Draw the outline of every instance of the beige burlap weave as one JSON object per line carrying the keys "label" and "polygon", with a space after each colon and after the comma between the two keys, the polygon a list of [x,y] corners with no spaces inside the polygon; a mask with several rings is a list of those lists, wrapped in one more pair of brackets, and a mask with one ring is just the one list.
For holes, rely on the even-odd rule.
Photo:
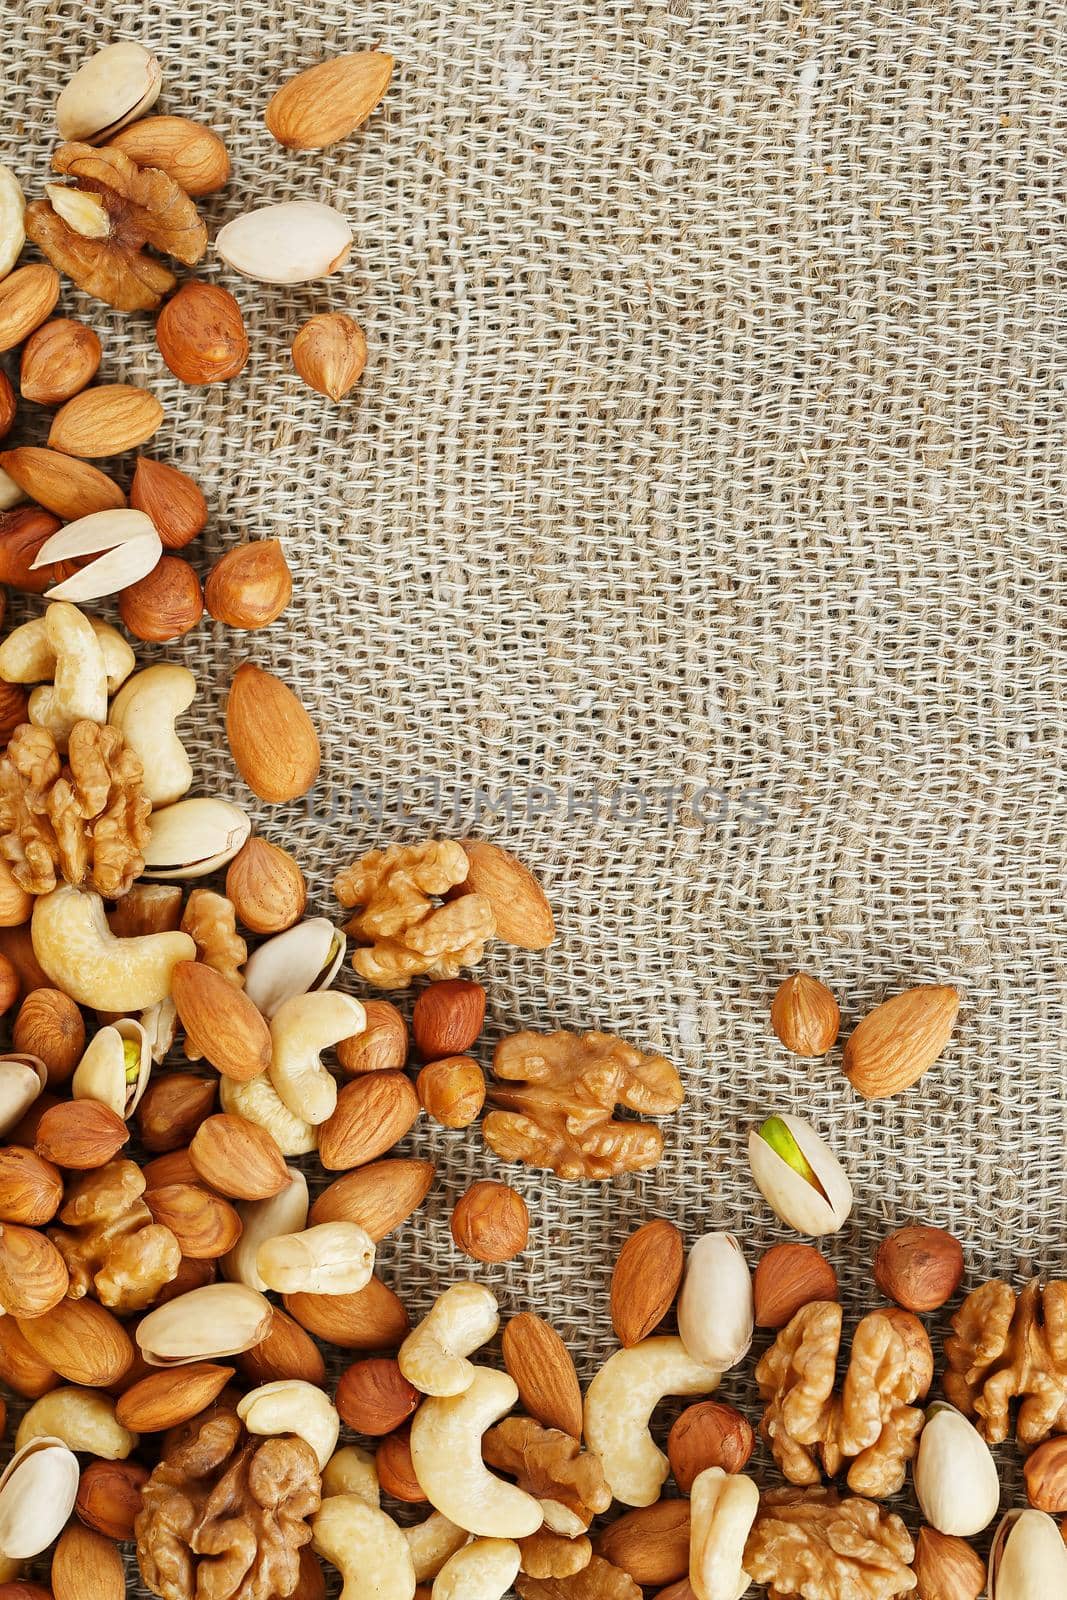
{"label": "beige burlap weave", "polygon": [[[645,1217],[672,1215],[688,1233],[732,1226],[752,1256],[782,1233],[754,1191],[743,1150],[751,1120],[776,1107],[808,1114],[833,1138],[857,1189],[854,1219],[830,1248],[853,1316],[869,1306],[871,1252],[886,1229],[915,1217],[952,1227],[966,1242],[968,1278],[1067,1273],[1063,1029],[1064,660],[1061,643],[1065,333],[1063,291],[1064,7],[1051,0],[807,0],[802,4],[494,0],[141,5],[10,0],[5,12],[1,154],[33,196],[45,182],[56,93],[91,46],[134,35],[158,48],[166,78],[159,109],[209,120],[233,151],[233,182],[206,207],[213,225],[267,199],[316,197],[339,204],[356,226],[351,266],[328,283],[287,291],[220,276],[245,308],[253,355],[240,379],[216,390],[183,389],[162,367],[148,317],[121,318],[65,289],[63,309],[91,317],[105,340],[104,377],[148,384],[167,406],[154,451],[191,469],[214,508],[200,563],[246,536],[278,535],[298,576],[294,605],[270,633],[247,638],[207,624],[168,654],[196,668],[202,688],[194,745],[203,788],[250,802],[229,761],[219,713],[233,665],[247,654],[293,680],[323,730],[324,774],[308,805],[255,813],[268,836],[293,847],[314,880],[315,910],[331,912],[330,877],[357,852],[393,838],[482,831],[517,849],[550,887],[561,937],[547,957],[495,951],[485,966],[492,1028],[601,1026],[662,1049],[684,1066],[689,1097],[656,1173],[598,1188],[498,1168],[476,1135],[421,1127],[409,1147],[436,1156],[441,1177],[420,1217],[381,1249],[383,1271],[418,1315],[443,1284],[472,1270],[448,1238],[450,1206],[474,1177],[507,1176],[527,1195],[534,1218],[529,1252],[487,1275],[508,1311],[532,1307],[555,1321],[587,1376],[610,1346],[607,1281],[620,1240]],[[824,975],[841,999],[846,1029],[882,996],[922,980],[955,981],[965,996],[955,1041],[921,1085],[895,1101],[867,1106],[843,1083],[838,1061],[792,1061],[768,1032],[768,1000],[782,975],[799,966]],[[399,62],[386,103],[363,133],[326,153],[286,153],[264,131],[261,108],[282,77],[328,53],[378,40]],[[299,322],[325,307],[349,309],[366,328],[371,359],[356,395],[336,408],[300,386],[287,352]],[[724,1395],[751,1403],[743,1378],[730,1378]]]}

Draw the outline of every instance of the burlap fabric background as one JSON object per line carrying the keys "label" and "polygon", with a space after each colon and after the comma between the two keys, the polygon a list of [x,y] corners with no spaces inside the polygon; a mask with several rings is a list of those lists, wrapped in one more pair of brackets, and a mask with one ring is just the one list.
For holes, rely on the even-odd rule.
{"label": "burlap fabric background", "polygon": [[[534,1213],[530,1250],[487,1274],[508,1312],[529,1306],[555,1321],[587,1376],[611,1346],[606,1287],[618,1244],[644,1218],[668,1214],[688,1233],[732,1226],[752,1257],[782,1232],[754,1192],[743,1150],[749,1124],[774,1108],[809,1114],[835,1141],[857,1189],[853,1221],[829,1247],[854,1315],[870,1307],[870,1255],[884,1231],[913,1217],[950,1226],[967,1242],[968,1278],[1065,1272],[1062,883],[1064,767],[1061,540],[1063,520],[1063,7],[1042,0],[721,5],[475,0],[452,4],[50,4],[8,1],[0,153],[34,195],[45,182],[56,93],[90,47],[131,35],[153,43],[165,63],[163,109],[207,119],[233,151],[233,183],[207,207],[213,224],[267,199],[320,197],[344,208],[357,234],[350,268],[325,284],[285,291],[229,278],[249,320],[253,357],[239,380],[213,391],[183,389],[163,369],[147,317],[119,318],[66,289],[62,308],[92,318],[106,344],[102,377],[148,383],[168,412],[153,451],[192,470],[214,507],[201,564],[246,536],[280,536],[299,580],[293,606],[268,634],[247,638],[207,624],[169,654],[194,666],[202,685],[195,739],[202,789],[250,802],[225,750],[220,711],[232,667],[247,654],[294,680],[323,732],[324,775],[308,806],[255,812],[267,835],[296,850],[327,913],[334,871],[369,846],[429,832],[486,832],[515,848],[545,879],[561,935],[547,957],[495,951],[484,967],[494,1034],[519,1026],[602,1026],[663,1049],[684,1067],[689,1096],[658,1172],[606,1186],[565,1187],[536,1173],[501,1171],[476,1135],[421,1127],[408,1145],[437,1158],[441,1177],[423,1213],[380,1251],[384,1273],[419,1315],[437,1289],[472,1268],[450,1245],[448,1214],[470,1180],[492,1174],[518,1183]],[[884,995],[916,981],[955,981],[965,997],[956,1039],[921,1086],[896,1101],[866,1106],[827,1062],[793,1062],[768,1031],[768,1001],[781,976],[800,965],[833,984],[848,1026]],[[266,97],[295,68],[380,39],[399,62],[386,103],[363,134],[326,153],[285,153],[261,125]],[[366,326],[371,359],[356,395],[334,408],[294,379],[287,346],[303,318],[343,306]],[[722,1393],[751,1403],[743,1376],[729,1377]]]}

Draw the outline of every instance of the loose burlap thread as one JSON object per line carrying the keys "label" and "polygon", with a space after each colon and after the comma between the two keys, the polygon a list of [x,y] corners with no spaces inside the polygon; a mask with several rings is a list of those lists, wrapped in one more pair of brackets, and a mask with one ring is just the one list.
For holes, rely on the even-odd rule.
{"label": "loose burlap thread", "polygon": [[[315,911],[333,915],[331,876],[359,851],[403,837],[482,832],[516,849],[549,886],[561,937],[545,956],[494,948],[484,967],[492,1038],[516,1027],[604,1027],[666,1052],[684,1068],[688,1095],[656,1172],[596,1187],[500,1168],[477,1134],[420,1126],[403,1148],[433,1155],[440,1175],[426,1207],[380,1250],[382,1271],[418,1317],[443,1285],[475,1271],[450,1243],[450,1207],[474,1178],[505,1177],[523,1191],[534,1217],[528,1252],[482,1273],[509,1313],[532,1308],[554,1321],[587,1378],[612,1347],[606,1292],[618,1245],[641,1220],[670,1215],[687,1233],[733,1227],[751,1258],[784,1233],[754,1192],[743,1149],[752,1120],[777,1108],[809,1115],[840,1151],[857,1191],[853,1220],[829,1246],[852,1321],[871,1306],[871,1254],[885,1230],[915,1218],[952,1228],[966,1243],[967,1280],[1065,1273],[1062,879],[1065,777],[1061,538],[1063,519],[1063,6],[1043,0],[854,0],[736,5],[467,0],[460,4],[139,5],[14,2],[5,13],[2,158],[34,197],[46,182],[56,94],[89,50],[114,38],[142,37],[163,59],[163,110],[211,122],[233,152],[232,183],[204,206],[213,227],[255,203],[313,197],[340,205],[356,229],[351,264],[328,282],[288,290],[235,280],[212,253],[198,272],[234,289],[248,321],[253,356],[240,378],[218,389],[184,389],[163,368],[148,316],[118,317],[66,286],[60,310],[93,321],[104,341],[103,379],[144,383],[162,397],[167,418],[150,451],[191,470],[213,507],[199,568],[245,537],[280,537],[297,578],[293,606],[267,634],[240,636],[208,622],[164,654],[194,668],[201,686],[191,740],[200,791],[235,797],[308,871]],[[880,998],[914,982],[953,981],[964,995],[956,1038],[922,1084],[894,1101],[865,1105],[842,1080],[838,1052],[815,1064],[789,1058],[767,1027],[773,987],[798,966],[823,975],[841,999],[845,1031]],[[296,685],[323,733],[323,776],[306,806],[262,808],[236,777],[221,728],[226,684],[243,657],[275,668]],[[364,131],[325,153],[284,152],[263,129],[265,99],[297,67],[380,40],[398,60],[388,98]],[[335,407],[295,378],[287,349],[300,322],[320,309],[347,309],[365,326],[371,355],[359,389]],[[721,1390],[756,1414],[745,1374]],[[1014,1447],[997,1453],[1014,1487]]]}

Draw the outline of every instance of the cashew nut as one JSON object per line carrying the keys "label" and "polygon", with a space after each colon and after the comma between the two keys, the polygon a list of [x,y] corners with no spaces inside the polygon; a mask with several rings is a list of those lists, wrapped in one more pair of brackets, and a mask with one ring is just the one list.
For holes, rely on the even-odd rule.
{"label": "cashew nut", "polygon": [[244,1083],[225,1077],[220,1078],[220,1099],[223,1111],[241,1117],[266,1129],[274,1138],[284,1156],[293,1157],[309,1153],[318,1148],[318,1131],[293,1113],[283,1104],[272,1084],[266,1072]]}
{"label": "cashew nut", "polygon": [[462,1394],[473,1382],[477,1369],[466,1357],[490,1340],[499,1326],[497,1300],[488,1288],[474,1281],[454,1284],[440,1295],[429,1313],[406,1338],[398,1354],[398,1361],[404,1377],[424,1395],[445,1397]]}
{"label": "cashew nut", "polygon": [[192,766],[183,744],[175,732],[175,721],[191,704],[196,692],[196,678],[187,668],[172,663],[158,663],[138,673],[128,681],[112,702],[108,718],[141,760],[144,771],[144,791],[155,807],[163,807],[176,801],[190,789],[193,779]]}
{"label": "cashew nut", "polygon": [[301,1232],[281,1233],[263,1240],[256,1253],[256,1268],[267,1288],[281,1294],[310,1293],[330,1295],[353,1294],[364,1288],[372,1277],[376,1251],[374,1241],[358,1224],[346,1221],[335,1221],[317,1225]]}
{"label": "cashew nut", "polygon": [[107,714],[107,672],[102,645],[88,618],[73,604],[58,602],[50,605],[42,618],[14,630],[0,648],[0,677],[12,682],[28,682],[49,674],[48,663],[50,659],[52,683],[34,690],[28,701],[29,721],[52,732],[58,747],[64,749],[75,722],[84,719],[103,724]]}
{"label": "cashew nut", "polygon": [[6,166],[0,166],[0,280],[9,273],[17,260],[25,242],[24,221],[25,200],[20,186],[11,169]]}
{"label": "cashew nut", "polygon": [[457,1525],[476,1535],[517,1540],[534,1532],[543,1524],[542,1504],[524,1491],[489,1472],[482,1461],[481,1440],[484,1432],[513,1406],[518,1397],[518,1387],[508,1375],[489,1368],[476,1368],[471,1382],[463,1394],[426,1399],[413,1416],[409,1445],[416,1478],[431,1504]]}
{"label": "cashew nut", "polygon": [[321,1477],[323,1497],[351,1494],[357,1496],[373,1507],[378,1507],[380,1503],[380,1491],[375,1459],[372,1453],[357,1446],[346,1446],[336,1451],[323,1469]]}
{"label": "cashew nut", "polygon": [[173,967],[179,962],[195,960],[196,950],[192,937],[178,931],[118,939],[109,929],[100,895],[64,885],[35,900],[31,928],[34,956],[53,983],[79,1004],[107,1012],[128,1013],[149,1007],[169,997]]}
{"label": "cashew nut", "polygon": [[[42,683],[53,680],[57,659],[55,650],[49,639],[46,614],[42,614],[14,630],[0,650],[0,658],[8,669],[0,673],[9,682]],[[97,617],[86,617],[103,651],[108,694],[115,694],[134,669],[136,658],[129,643],[117,628]]]}
{"label": "cashew nut", "polygon": [[698,1600],[741,1600],[751,1581],[743,1566],[745,1545],[759,1506],[759,1492],[754,1480],[743,1474],[727,1474],[718,1466],[701,1471],[692,1484],[689,1582]]}
{"label": "cashew nut", "polygon": [[286,1188],[266,1199],[239,1203],[236,1207],[242,1223],[242,1232],[237,1244],[222,1260],[222,1270],[226,1279],[243,1283],[262,1293],[268,1288],[257,1269],[256,1258],[260,1246],[267,1240],[283,1234],[298,1233],[306,1226],[309,1201],[306,1178],[298,1169],[287,1167],[290,1181]]}
{"label": "cashew nut", "polygon": [[285,1379],[267,1383],[248,1393],[237,1404],[237,1413],[251,1434],[273,1436],[293,1433],[304,1439],[314,1451],[321,1471],[330,1460],[336,1446],[340,1428],[340,1419],[335,1407],[321,1389],[307,1381],[298,1379]]}
{"label": "cashew nut", "polygon": [[55,1389],[38,1399],[23,1416],[16,1433],[15,1446],[18,1451],[36,1438],[57,1438],[74,1452],[85,1452],[107,1460],[125,1460],[139,1444],[139,1436],[127,1430],[116,1420],[114,1399],[99,1390],[73,1386]]}
{"label": "cashew nut", "polygon": [[436,1577],[432,1589],[432,1600],[500,1600],[509,1590],[519,1570],[521,1556],[518,1545],[513,1540],[494,1538],[475,1539],[450,1558]]}
{"label": "cashew nut", "polygon": [[272,1057],[269,1074],[278,1095],[290,1111],[312,1125],[319,1125],[329,1118],[336,1106],[337,1084],[319,1059],[320,1051],[365,1028],[366,1016],[363,1006],[350,996],[334,991],[319,991],[292,997],[281,1006],[271,1021]]}
{"label": "cashew nut", "polygon": [[434,1578],[448,1560],[469,1542],[470,1535],[438,1511],[433,1511],[423,1522],[406,1528],[405,1533],[413,1559],[417,1583]]}
{"label": "cashew nut", "polygon": [[412,1600],[416,1583],[411,1555],[403,1532],[386,1513],[352,1493],[326,1497],[312,1521],[314,1548],[321,1557],[339,1569],[344,1581],[340,1600]]}
{"label": "cashew nut", "polygon": [[668,1460],[653,1441],[648,1427],[653,1410],[666,1395],[706,1395],[717,1387],[721,1373],[694,1362],[677,1337],[653,1337],[614,1353],[594,1377],[585,1396],[584,1429],[587,1445],[599,1458],[614,1498],[635,1508],[655,1503],[669,1470]]}

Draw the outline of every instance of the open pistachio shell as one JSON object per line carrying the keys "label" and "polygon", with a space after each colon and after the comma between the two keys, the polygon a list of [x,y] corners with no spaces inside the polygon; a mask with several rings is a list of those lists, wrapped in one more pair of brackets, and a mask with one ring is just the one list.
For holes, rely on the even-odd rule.
{"label": "open pistachio shell", "polygon": [[238,1354],[261,1342],[268,1333],[273,1315],[271,1304],[263,1295],[240,1283],[228,1282],[211,1284],[190,1291],[157,1308],[142,1319],[136,1330],[137,1342],[146,1364],[157,1367],[175,1366]]}
{"label": "open pistachio shell", "polygon": [[161,1064],[174,1043],[177,1030],[177,1012],[173,1000],[167,998],[142,1012],[141,1021],[148,1043],[151,1060],[154,1064]]}
{"label": "open pistachio shell", "polygon": [[806,1120],[783,1114],[777,1119],[784,1125],[817,1181],[817,1186],[788,1164],[755,1128],[750,1132],[748,1150],[752,1174],[763,1196],[779,1218],[801,1234],[818,1237],[838,1231],[849,1217],[853,1202],[852,1188],[844,1171],[829,1146]]}
{"label": "open pistachio shell", "polygon": [[1067,1550],[1055,1521],[1046,1513],[1032,1509],[1008,1511],[999,1525],[990,1552],[988,1575],[988,1600],[1050,1600],[1067,1595]]}
{"label": "open pistachio shell", "polygon": [[989,1525],[999,1508],[1000,1486],[996,1465],[988,1446],[970,1422],[955,1407],[939,1402],[929,1407],[913,1468],[914,1489],[926,1521],[938,1532],[965,1538],[974,1537]]}
{"label": "open pistachio shell", "polygon": [[[133,1019],[121,1019],[114,1024],[100,1029],[89,1044],[73,1076],[72,1091],[73,1099],[90,1099],[105,1105],[126,1120],[135,1109],[146,1089],[151,1071],[152,1059],[148,1037],[141,1023]],[[137,1071],[132,1083],[128,1076],[125,1046],[132,1043],[137,1053]]]}
{"label": "open pistachio shell", "polygon": [[0,1058],[0,1135],[5,1134],[18,1123],[42,1092],[47,1082],[47,1068],[39,1058],[23,1054],[12,1054]]}
{"label": "open pistachio shell", "polygon": [[61,139],[97,142],[148,110],[159,96],[163,73],[157,57],[137,41],[120,41],[103,47],[85,61],[63,89],[56,104],[56,121]]}
{"label": "open pistachio shell", "polygon": [[79,1460],[61,1440],[45,1436],[33,1439],[14,1454],[0,1477],[0,1552],[11,1560],[26,1560],[40,1554],[58,1537],[73,1510],[80,1477]]}
{"label": "open pistachio shell", "polygon": [[280,1235],[302,1232],[306,1227],[309,1203],[306,1178],[299,1170],[289,1167],[288,1171],[290,1179],[288,1186],[277,1194],[266,1199],[239,1203],[237,1209],[242,1222],[242,1233],[236,1245],[222,1260],[222,1271],[227,1280],[242,1283],[262,1293],[268,1288],[258,1271],[256,1257],[261,1244]]}
{"label": "open pistachio shell", "polygon": [[203,876],[226,864],[235,856],[249,837],[252,825],[246,813],[232,803],[214,798],[198,797],[179,801],[153,813],[150,820],[151,837],[144,853],[147,878],[185,879]]}
{"label": "open pistachio shell", "polygon": [[245,992],[267,1019],[271,1019],[287,1000],[314,990],[329,989],[343,961],[345,946],[345,935],[326,918],[310,918],[268,940],[254,952],[245,966]]}

